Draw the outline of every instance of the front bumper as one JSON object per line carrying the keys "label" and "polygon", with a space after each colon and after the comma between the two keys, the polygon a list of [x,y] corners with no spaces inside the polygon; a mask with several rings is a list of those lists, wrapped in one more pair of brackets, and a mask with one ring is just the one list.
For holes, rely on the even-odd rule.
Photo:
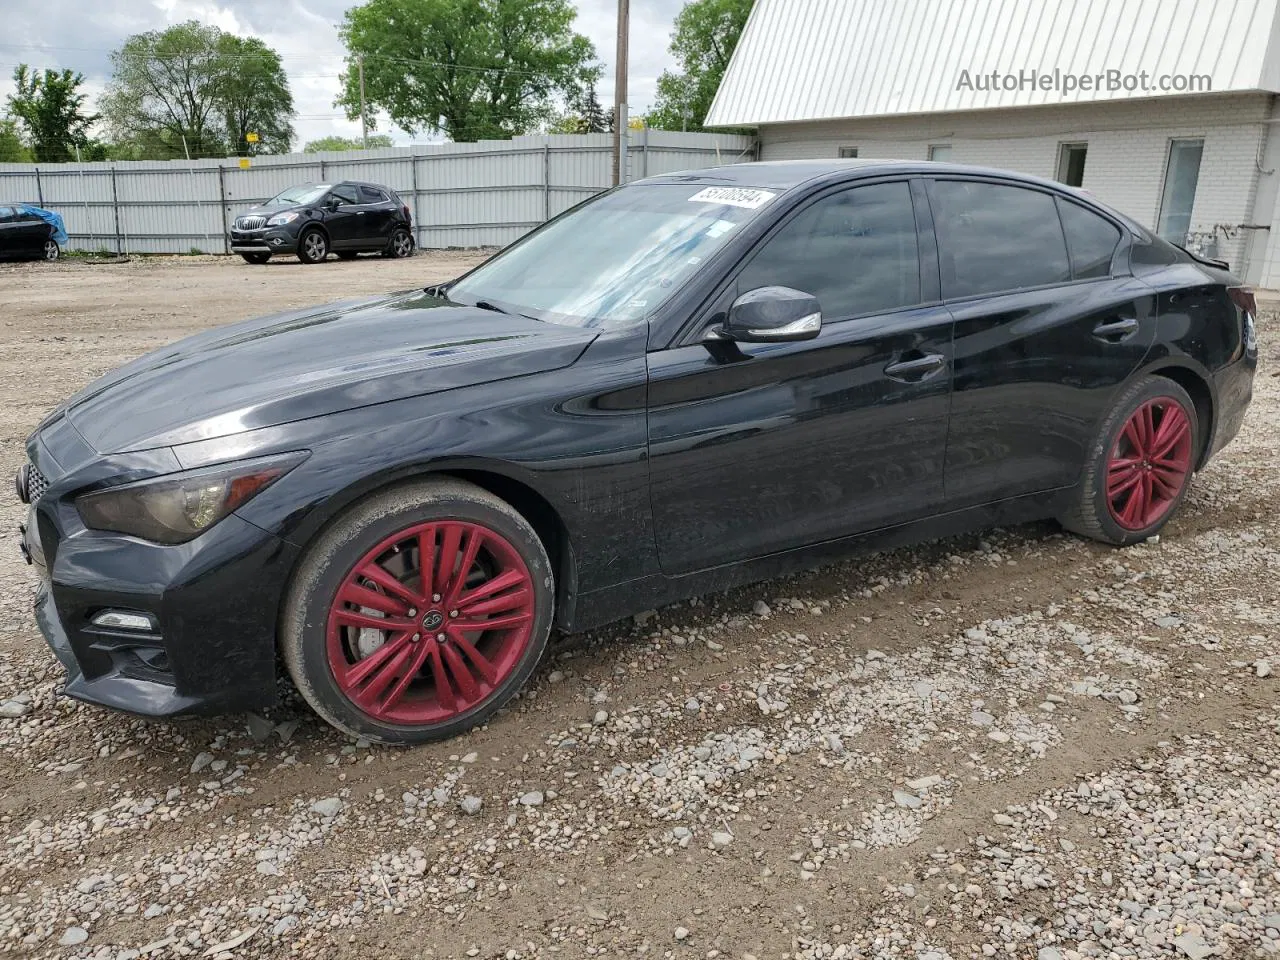
{"label": "front bumper", "polygon": [[[233,514],[188,543],[169,547],[84,528],[71,501],[59,498],[67,489],[65,479],[55,480],[31,508],[21,532],[23,553],[36,566],[42,580],[35,598],[35,620],[50,647],[68,673],[63,693],[84,701],[147,716],[225,713],[268,707],[276,701],[275,628],[281,595],[298,549]],[[99,626],[92,619],[106,609],[146,615],[152,628],[139,630]]]}
{"label": "front bumper", "polygon": [[297,253],[297,237],[291,234],[287,227],[276,227],[253,230],[240,230],[232,229],[229,233],[229,247],[233,253],[266,253],[286,255]]}

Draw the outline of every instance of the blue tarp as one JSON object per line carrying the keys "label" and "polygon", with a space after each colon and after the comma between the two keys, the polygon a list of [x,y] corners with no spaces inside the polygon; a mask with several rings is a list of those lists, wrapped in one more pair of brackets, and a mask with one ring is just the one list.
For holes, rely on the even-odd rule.
{"label": "blue tarp", "polygon": [[17,209],[23,212],[34,214],[52,225],[54,229],[53,239],[60,245],[67,244],[68,238],[62,216],[54,212],[31,205],[18,205]]}

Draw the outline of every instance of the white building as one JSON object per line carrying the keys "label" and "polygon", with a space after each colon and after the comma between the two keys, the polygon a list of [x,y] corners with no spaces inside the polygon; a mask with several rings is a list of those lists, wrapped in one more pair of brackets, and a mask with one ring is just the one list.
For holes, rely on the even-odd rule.
{"label": "white building", "polygon": [[1277,209],[1280,154],[1280,0],[758,0],[706,121],[709,126],[756,128],[762,160],[851,156],[957,161],[1013,169],[1079,185],[1173,240],[1231,263],[1236,272],[1257,285],[1280,287],[1280,213]]}

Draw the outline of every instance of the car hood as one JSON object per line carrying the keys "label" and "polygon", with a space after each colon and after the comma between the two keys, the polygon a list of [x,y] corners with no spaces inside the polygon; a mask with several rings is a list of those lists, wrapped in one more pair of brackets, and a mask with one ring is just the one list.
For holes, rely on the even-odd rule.
{"label": "car hood", "polygon": [[116,453],[202,440],[364,406],[570,366],[596,336],[593,332],[457,304],[419,290],[369,300],[344,302],[252,320],[202,333],[146,355],[102,377],[75,396],[62,408],[77,431],[100,453]]}
{"label": "car hood", "polygon": [[254,206],[238,214],[237,219],[244,216],[257,215],[273,215],[279,213],[292,211],[301,212],[310,209],[305,205],[287,203],[279,204],[263,203]]}

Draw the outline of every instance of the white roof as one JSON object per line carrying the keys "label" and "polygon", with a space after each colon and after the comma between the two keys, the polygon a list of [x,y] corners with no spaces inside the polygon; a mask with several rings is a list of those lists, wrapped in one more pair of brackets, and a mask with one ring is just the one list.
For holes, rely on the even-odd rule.
{"label": "white roof", "polygon": [[[1154,84],[1159,76],[1208,75],[1212,92],[1259,90],[1280,92],[1280,47],[1277,43],[1277,0],[874,0],[757,0],[706,121],[709,126],[745,126],[802,120],[882,116],[1164,96],[1207,91],[1109,90],[977,89],[982,74],[1030,71],[1094,76],[1109,69],[1135,75],[1145,70]],[[967,69],[971,88],[960,87]]]}

